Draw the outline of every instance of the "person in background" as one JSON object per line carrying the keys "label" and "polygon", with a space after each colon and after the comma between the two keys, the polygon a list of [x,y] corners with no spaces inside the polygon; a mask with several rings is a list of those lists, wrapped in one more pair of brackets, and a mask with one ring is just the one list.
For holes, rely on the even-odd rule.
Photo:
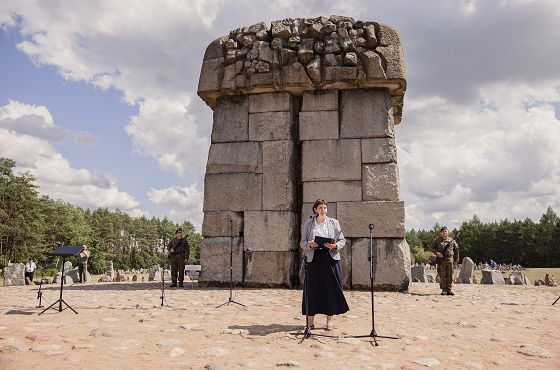
{"label": "person in background", "polygon": [[459,255],[458,250],[458,245],[455,240],[450,238],[447,226],[443,226],[440,230],[440,237],[433,241],[430,248],[436,255],[437,270],[440,280],[441,295],[455,295],[452,291],[453,279],[453,268],[458,262]]}
{"label": "person in background", "polygon": [[[339,222],[335,219],[327,217],[327,202],[319,198],[313,205],[313,214],[310,220],[306,222],[303,227],[300,245],[303,249],[307,260],[307,274],[302,302],[302,315],[306,314],[305,298],[307,294],[308,302],[308,312],[309,320],[306,324],[310,329],[314,329],[314,318],[316,314],[327,314],[326,330],[334,330],[334,315],[343,314],[349,310],[343,291],[342,274],[340,264],[340,251],[346,244]],[[324,248],[319,248],[319,244],[315,240],[317,236],[332,239],[333,243],[324,243]]]}
{"label": "person in background", "polygon": [[183,237],[183,233],[181,228],[178,228],[175,233],[175,237],[171,240],[167,247],[170,254],[171,264],[171,271],[172,283],[169,287],[177,287],[177,282],[179,283],[179,287],[184,287],[184,282],[185,262],[189,259],[190,249],[187,239]]}
{"label": "person in background", "polygon": [[79,283],[83,283],[86,281],[87,267],[87,263],[90,256],[90,252],[88,250],[86,245],[81,246],[83,247],[82,251],[78,254],[78,265]]}
{"label": "person in background", "polygon": [[25,265],[25,284],[27,285],[32,284],[34,276],[34,272],[36,268],[36,264],[34,262],[30,257],[28,261]]}

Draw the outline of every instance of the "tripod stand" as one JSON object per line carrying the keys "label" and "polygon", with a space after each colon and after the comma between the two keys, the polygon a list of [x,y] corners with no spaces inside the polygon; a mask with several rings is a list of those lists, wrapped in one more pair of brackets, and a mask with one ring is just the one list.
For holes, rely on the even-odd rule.
{"label": "tripod stand", "polygon": [[233,287],[233,228],[233,221],[230,217],[229,219],[230,225],[230,279],[229,296],[228,301],[221,304],[216,307],[217,308],[224,306],[224,305],[229,306],[230,303],[233,303],[239,305],[243,307],[247,307],[245,305],[234,300],[232,295]]}
{"label": "tripod stand", "polygon": [[[63,289],[65,277],[64,272],[64,267],[66,255],[62,255],[63,259],[62,258],[61,276],[61,280],[60,295],[59,299],[54,302],[49,306],[42,311],[39,315],[43,314],[46,311],[51,308],[56,309],[54,306],[58,303],[59,305],[58,311],[60,312],[63,310],[62,306],[63,302],[66,306],[67,307],[63,309],[70,308],[74,313],[79,314],[68,304],[66,303],[62,297],[63,295]],[[61,247],[58,249],[63,248],[77,248],[75,247]],[[42,291],[40,296],[41,297],[42,295]],[[77,247],[80,248],[82,247]]]}
{"label": "tripod stand", "polygon": [[369,251],[370,249],[370,271],[371,293],[372,329],[369,335],[351,336],[354,338],[373,338],[373,342],[375,346],[378,346],[377,339],[375,338],[400,339],[400,337],[382,336],[377,334],[375,329],[374,296],[374,265],[375,261],[373,251],[373,240],[372,235],[374,227],[374,224],[369,224],[370,236]]}
{"label": "tripod stand", "polygon": [[42,303],[42,285],[44,273],[44,270],[42,270],[41,273],[41,278],[39,286],[39,290],[37,292],[37,299],[39,299],[39,305],[36,307],[39,308],[43,308]]}
{"label": "tripod stand", "polygon": [[551,304],[553,305],[559,301],[560,300],[560,296]]}
{"label": "tripod stand", "polygon": [[309,308],[308,299],[308,292],[307,288],[308,284],[308,263],[307,256],[304,251],[304,285],[303,289],[304,301],[305,308],[306,324],[303,333],[290,333],[293,335],[303,335],[302,339],[300,340],[299,344],[301,344],[305,339],[317,336],[318,337],[323,337],[338,338],[337,336],[324,334],[318,334],[312,333],[311,329],[309,325],[309,321],[308,306]]}

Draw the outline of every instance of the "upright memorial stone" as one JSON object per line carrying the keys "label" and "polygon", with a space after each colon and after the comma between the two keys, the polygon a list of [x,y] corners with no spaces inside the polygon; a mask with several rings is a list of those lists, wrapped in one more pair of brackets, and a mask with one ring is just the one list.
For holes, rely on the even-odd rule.
{"label": "upright memorial stone", "polygon": [[403,55],[398,32],[392,27],[374,22],[357,21],[350,17],[333,16],[309,19],[299,18],[275,21],[269,26],[263,22],[234,30],[210,43],[205,51],[197,93],[214,110],[212,134],[205,179],[201,285],[220,285],[229,282],[230,247],[233,252],[233,280],[251,286],[285,286],[293,283],[299,272],[298,256],[300,228],[311,212],[311,204],[320,197],[329,203],[329,215],[338,219],[348,240],[342,263],[345,286],[362,288],[369,287],[369,223],[375,224],[373,238],[375,285],[379,289],[407,291],[411,278],[409,248],[404,237],[404,204],[399,199],[399,183],[394,126],[400,122],[406,85]]}

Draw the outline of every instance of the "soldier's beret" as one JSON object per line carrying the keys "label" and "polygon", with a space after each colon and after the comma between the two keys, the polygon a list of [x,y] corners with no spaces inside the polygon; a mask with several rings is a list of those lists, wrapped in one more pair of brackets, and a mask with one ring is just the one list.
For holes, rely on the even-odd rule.
{"label": "soldier's beret", "polygon": [[179,233],[180,231],[182,234],[182,231],[183,233],[182,228],[177,228],[175,233]]}
{"label": "soldier's beret", "polygon": [[445,226],[444,226],[440,229],[440,233],[441,232],[448,230],[449,229]]}

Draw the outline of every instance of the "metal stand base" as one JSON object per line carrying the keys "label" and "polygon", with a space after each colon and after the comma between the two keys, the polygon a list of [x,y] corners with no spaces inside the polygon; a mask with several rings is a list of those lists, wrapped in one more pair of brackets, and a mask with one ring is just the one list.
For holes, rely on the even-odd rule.
{"label": "metal stand base", "polygon": [[[57,300],[52,304],[43,310],[39,315],[43,314],[47,310],[52,308],[52,309],[56,310],[57,309],[52,306],[55,306],[58,302],[59,306],[58,311],[59,312],[63,311],[62,305],[63,303],[67,306],[63,309],[69,308],[76,314],[78,314],[78,312],[72,308],[68,303],[63,300],[62,295],[63,297],[63,289],[65,277],[64,271],[65,257],[64,255],[63,257],[61,271],[61,281],[60,294],[60,298]],[[39,295],[42,296],[42,293]]]}
{"label": "metal stand base", "polygon": [[224,302],[224,303],[217,306],[215,307],[218,308],[219,308],[225,305],[225,306],[229,306],[231,304],[235,304],[239,305],[243,307],[247,307],[244,304],[237,302],[230,297],[227,302]]}
{"label": "metal stand base", "polygon": [[377,338],[396,339],[402,339],[399,337],[386,336],[378,335],[375,330],[376,329],[372,329],[371,333],[369,335],[353,336],[351,337],[354,338],[373,338],[373,344],[374,346],[378,346],[379,345],[376,339]]}
{"label": "metal stand base", "polygon": [[[39,315],[43,314],[47,310],[53,308],[51,309],[58,310],[54,307],[58,302],[59,306],[58,311],[60,312],[68,308],[72,310],[74,313],[78,314],[78,312],[73,309],[69,304],[62,299],[59,299],[43,310]],[[63,310],[62,306],[63,302],[66,306]]]}
{"label": "metal stand base", "polygon": [[300,340],[298,344],[301,344],[305,339],[309,339],[315,337],[326,337],[331,338],[338,339],[338,336],[333,335],[321,334],[316,334],[312,332],[310,327],[308,326],[307,325],[302,333],[291,333],[289,334],[297,336],[299,335],[303,335],[302,339]]}

